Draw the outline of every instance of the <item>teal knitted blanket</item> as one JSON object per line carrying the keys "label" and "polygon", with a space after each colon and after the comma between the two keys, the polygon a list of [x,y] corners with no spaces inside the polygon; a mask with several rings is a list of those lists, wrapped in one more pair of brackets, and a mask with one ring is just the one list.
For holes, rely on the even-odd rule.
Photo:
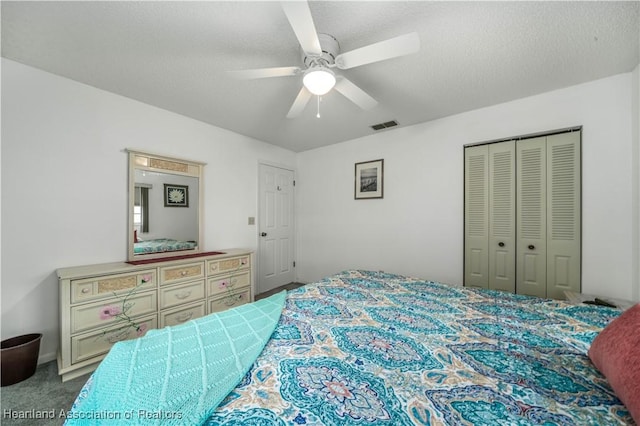
{"label": "teal knitted blanket", "polygon": [[111,420],[119,424],[136,424],[191,425],[202,424],[235,386],[239,383],[263,349],[277,325],[285,300],[286,290],[268,298],[232,309],[193,320],[181,325],[149,331],[144,337],[115,344],[92,376],[92,383],[85,398],[67,414],[67,424],[103,424]]}

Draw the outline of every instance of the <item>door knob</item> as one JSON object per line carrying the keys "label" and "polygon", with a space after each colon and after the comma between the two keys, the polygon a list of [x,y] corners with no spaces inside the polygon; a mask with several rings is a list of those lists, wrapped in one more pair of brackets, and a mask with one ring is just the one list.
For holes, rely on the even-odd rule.
{"label": "door knob", "polygon": [[500,242],[498,243],[499,247],[504,247],[505,245],[505,243],[504,242]]}
{"label": "door knob", "polygon": [[267,233],[266,232],[262,232],[261,235],[263,237],[267,236]]}
{"label": "door knob", "polygon": [[535,248],[535,246],[533,245],[529,245],[528,248],[530,250],[534,250]]}

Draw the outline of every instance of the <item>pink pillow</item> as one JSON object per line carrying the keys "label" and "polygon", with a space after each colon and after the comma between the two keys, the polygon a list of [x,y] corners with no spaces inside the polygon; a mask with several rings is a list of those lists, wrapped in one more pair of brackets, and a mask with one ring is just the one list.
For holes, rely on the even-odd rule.
{"label": "pink pillow", "polygon": [[595,338],[588,352],[588,356],[596,367],[605,377],[617,396],[625,405],[636,423],[640,425],[640,302],[624,312],[605,327]]}

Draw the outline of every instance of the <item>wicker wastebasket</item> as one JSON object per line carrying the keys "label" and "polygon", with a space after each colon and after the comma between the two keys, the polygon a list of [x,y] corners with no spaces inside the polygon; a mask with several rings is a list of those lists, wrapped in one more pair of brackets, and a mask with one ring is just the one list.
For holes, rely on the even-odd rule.
{"label": "wicker wastebasket", "polygon": [[22,381],[32,376],[35,372],[39,355],[39,351],[42,334],[35,334],[23,335],[4,340],[0,343],[1,385],[2,387],[11,385]]}

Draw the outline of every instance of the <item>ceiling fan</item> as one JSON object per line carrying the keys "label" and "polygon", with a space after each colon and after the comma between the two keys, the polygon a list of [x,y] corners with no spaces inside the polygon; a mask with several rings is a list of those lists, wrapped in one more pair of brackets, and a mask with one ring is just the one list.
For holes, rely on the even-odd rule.
{"label": "ceiling fan", "polygon": [[345,77],[334,72],[334,68],[344,70],[417,52],[420,48],[420,40],[416,32],[403,35],[340,54],[339,42],[332,35],[317,33],[308,3],[304,1],[282,2],[283,10],[301,46],[303,67],[295,66],[266,68],[232,71],[231,74],[240,79],[255,79],[304,75],[302,87],[288,113],[286,118],[293,118],[299,116],[313,95],[323,96],[333,88],[361,108],[367,110],[377,106],[377,101]]}

